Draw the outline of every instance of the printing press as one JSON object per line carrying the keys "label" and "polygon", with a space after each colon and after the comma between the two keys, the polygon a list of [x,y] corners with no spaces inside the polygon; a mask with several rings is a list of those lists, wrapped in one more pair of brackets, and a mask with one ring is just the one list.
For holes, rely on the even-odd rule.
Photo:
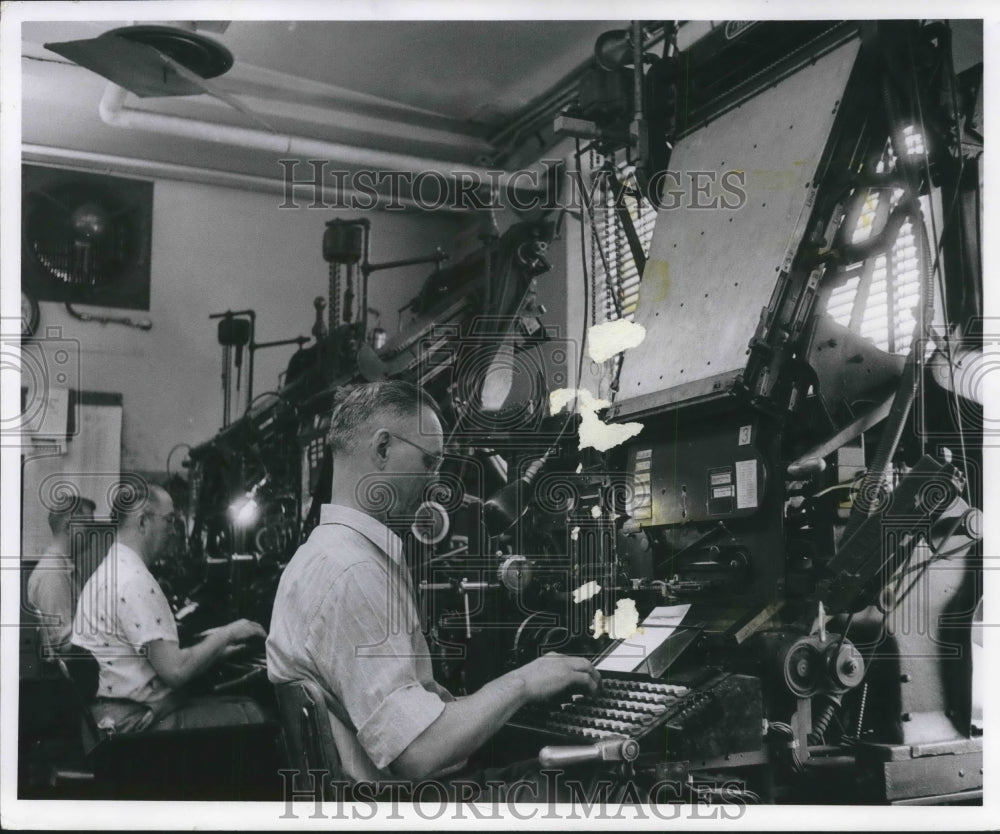
{"label": "printing press", "polygon": [[641,27],[631,46],[660,31],[664,50],[649,60],[605,42],[606,65],[585,81],[579,105],[562,116],[562,129],[587,137],[602,154],[632,157],[640,187],[667,170],[739,186],[701,206],[670,199],[670,181],[654,197],[659,208],[633,317],[645,337],[613,361],[611,397],[597,415],[606,426],[633,426],[631,437],[603,451],[582,444],[579,414],[550,408],[552,393],[570,387],[586,345],[552,332],[536,294],[551,264],[555,217],[524,221],[457,264],[436,266],[412,304],[413,324],[376,348],[365,337],[369,225],[329,223],[322,253],[330,269],[330,297],[317,308],[316,345],[296,353],[282,388],[254,400],[247,412],[189,455],[192,531],[173,590],[192,632],[220,618],[246,616],[267,624],[277,577],[315,521],[331,476],[323,439],[339,392],[354,381],[387,377],[409,379],[433,394],[446,418],[447,460],[406,541],[437,680],[459,695],[549,650],[593,658],[604,683],[598,695],[573,694],[519,712],[485,752],[497,762],[535,756],[552,768],[602,761],[619,777],[678,784],[683,799],[722,789],[742,803],[975,803],[982,796],[982,737],[973,701],[974,616],[982,595],[982,406],[974,385],[983,337],[979,207],[980,169],[975,88],[952,73],[948,28],[940,24],[811,21],[797,24],[730,22],[681,52],[670,50],[670,25]]}

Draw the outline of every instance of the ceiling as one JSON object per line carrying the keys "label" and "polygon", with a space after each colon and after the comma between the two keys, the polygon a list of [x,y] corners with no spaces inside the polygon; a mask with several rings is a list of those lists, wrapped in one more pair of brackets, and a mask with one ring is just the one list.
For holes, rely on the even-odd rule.
{"label": "ceiling", "polygon": [[[363,155],[372,151],[404,155],[410,171],[438,162],[444,167],[514,165],[512,153],[531,141],[532,132],[514,130],[527,114],[544,106],[549,97],[592,59],[595,39],[606,30],[628,26],[627,22],[594,20],[402,21],[233,21],[170,23],[216,39],[235,55],[234,67],[212,82],[255,114],[252,118],[210,95],[140,98],[130,93],[123,102],[124,111],[181,117],[205,125],[231,126],[340,144]],[[281,154],[207,135],[179,136],[148,125],[130,128],[103,122],[98,108],[109,85],[105,79],[46,48],[46,43],[92,38],[120,26],[161,21],[27,21],[22,24],[22,142],[26,161],[275,189],[281,187]],[[957,70],[982,59],[982,23],[974,21],[953,21]],[[712,25],[706,20],[683,25],[678,44],[682,49]],[[358,160],[340,165],[331,148],[331,168],[358,169]]]}
{"label": "ceiling", "polygon": [[[213,81],[273,128],[274,132],[453,163],[484,164],[500,155],[494,142],[526,109],[591,59],[595,40],[601,32],[628,24],[603,21],[236,21],[220,32],[198,28],[199,33],[217,40],[234,53],[234,67]],[[109,82],[44,47],[48,43],[89,38],[136,21],[33,22],[22,25],[22,137],[28,159],[45,157],[38,148],[60,148],[64,160],[94,154],[272,178],[281,176],[273,152],[239,148],[202,138],[180,138],[152,129],[129,129],[102,123],[98,106]],[[124,108],[218,124],[260,129],[262,124],[209,95],[141,99],[129,94]]]}

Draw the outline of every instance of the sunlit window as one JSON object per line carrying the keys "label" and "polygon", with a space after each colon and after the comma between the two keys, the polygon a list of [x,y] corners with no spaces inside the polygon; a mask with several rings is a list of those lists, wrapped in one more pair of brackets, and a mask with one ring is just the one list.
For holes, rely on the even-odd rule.
{"label": "sunlit window", "polygon": [[[614,208],[614,196],[610,189],[603,196],[595,194],[593,233],[590,237],[590,256],[596,304],[592,307],[598,320],[611,321],[621,318],[633,320],[637,305],[640,277],[624,230],[624,226]],[[634,197],[624,196],[625,205],[635,227],[644,251],[648,255],[657,213],[655,208],[646,201],[637,201]],[[632,167],[621,166],[618,172],[628,187],[635,187],[635,182]]]}
{"label": "sunlit window", "polygon": [[[840,272],[827,299],[826,313],[840,324],[853,330],[887,353],[904,354],[909,350],[919,315],[920,283],[918,240],[911,221],[907,220],[902,224],[890,249],[864,262],[850,265]],[[852,243],[861,243],[880,233],[886,218],[896,206],[903,193],[903,189],[894,189],[890,195],[886,189],[869,189],[858,198],[864,201],[850,239]],[[906,155],[925,153],[921,134],[913,126],[903,130]],[[896,157],[889,143],[876,170],[880,173],[894,170]],[[928,197],[920,197],[921,210],[926,218],[929,210]],[[888,206],[879,206],[888,195]]]}

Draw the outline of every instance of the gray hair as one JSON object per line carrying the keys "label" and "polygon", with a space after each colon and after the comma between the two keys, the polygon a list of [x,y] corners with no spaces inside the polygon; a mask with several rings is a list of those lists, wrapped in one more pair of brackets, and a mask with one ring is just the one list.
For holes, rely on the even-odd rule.
{"label": "gray hair", "polygon": [[444,421],[436,403],[425,391],[410,383],[398,380],[383,380],[342,389],[345,394],[333,410],[328,440],[332,453],[337,454],[362,442],[366,429],[372,428],[374,423],[387,417],[400,418],[418,416],[422,408],[430,409],[443,425]]}
{"label": "gray hair", "polygon": [[74,495],[71,500],[63,503],[48,513],[48,523],[52,533],[58,535],[65,531],[74,516],[88,513],[92,516],[96,510],[96,503],[88,498]]}
{"label": "gray hair", "polygon": [[136,523],[142,515],[160,506],[165,496],[169,497],[169,493],[162,487],[148,482],[145,478],[134,473],[123,473],[119,482],[113,489],[111,497],[111,517],[113,522],[120,527]]}

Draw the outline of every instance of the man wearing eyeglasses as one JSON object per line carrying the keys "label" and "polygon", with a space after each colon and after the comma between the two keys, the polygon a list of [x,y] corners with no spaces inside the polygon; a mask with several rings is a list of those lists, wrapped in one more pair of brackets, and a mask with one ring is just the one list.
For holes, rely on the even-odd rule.
{"label": "man wearing eyeglasses", "polygon": [[118,731],[159,730],[256,723],[265,718],[252,699],[237,697],[185,697],[184,686],[239,649],[249,640],[267,636],[261,625],[245,620],[230,623],[207,634],[199,644],[181,650],[174,616],[167,600],[149,568],[168,551],[177,518],[168,492],[157,486],[140,489],[125,483],[118,493],[115,510],[118,526],[115,543],[83,589],[74,622],[72,643],[91,652],[99,664],[99,686],[92,710],[101,729]]}
{"label": "man wearing eyeglasses", "polygon": [[334,462],[331,504],[322,506],[318,525],[284,570],[275,600],[267,649],[269,679],[276,683],[307,679],[317,683],[326,695],[333,733],[346,776],[356,782],[399,778],[415,780],[431,777],[465,778],[467,760],[523,705],[573,687],[595,692],[600,676],[585,659],[549,654],[489,683],[471,695],[457,699],[435,681],[400,537],[413,522],[425,488],[434,480],[442,459],[443,433],[436,406],[419,388],[395,380],[357,386],[333,412],[329,437]]}

